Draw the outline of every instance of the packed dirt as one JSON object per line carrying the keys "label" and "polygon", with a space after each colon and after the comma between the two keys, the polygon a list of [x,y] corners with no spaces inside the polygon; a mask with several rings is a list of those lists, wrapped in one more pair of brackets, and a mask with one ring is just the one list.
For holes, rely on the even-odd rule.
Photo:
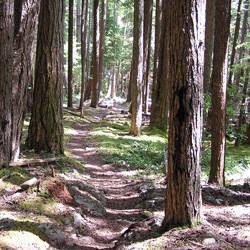
{"label": "packed dirt", "polygon": [[[38,166],[25,166],[34,177],[43,176],[39,192],[45,195],[41,197],[35,188],[22,192],[15,192],[21,187],[17,186],[10,189],[6,188],[2,189],[0,199],[0,249],[70,249],[74,250],[81,249],[194,249],[250,249],[250,186],[247,181],[244,185],[232,186],[228,188],[221,188],[209,185],[204,183],[202,191],[203,197],[202,220],[200,225],[194,228],[183,228],[173,229],[163,234],[159,233],[164,213],[165,192],[166,187],[164,178],[154,175],[135,179],[136,171],[129,171],[125,168],[111,164],[104,164],[97,149],[98,146],[91,136],[90,126],[91,122],[98,122],[102,119],[109,119],[108,115],[112,112],[112,118],[124,111],[122,106],[108,106],[104,108],[86,110],[91,118],[89,122],[78,122],[74,124],[74,133],[66,145],[71,156],[77,161],[79,165],[69,164],[68,170],[63,172],[59,170],[58,164]],[[49,202],[46,194],[54,198],[55,202]],[[55,170],[55,177],[51,177],[51,169]]]}

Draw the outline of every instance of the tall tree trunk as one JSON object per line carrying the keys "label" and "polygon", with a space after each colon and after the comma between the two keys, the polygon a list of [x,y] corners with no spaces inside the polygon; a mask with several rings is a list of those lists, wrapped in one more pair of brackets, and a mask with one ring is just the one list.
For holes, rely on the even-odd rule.
{"label": "tall tree trunk", "polygon": [[64,1],[60,0],[42,0],[39,18],[38,32],[36,58],[34,94],[34,100],[27,140],[26,142],[28,147],[33,149],[37,152],[45,151],[57,154],[63,153],[63,148],[62,99],[63,69],[63,56],[62,52],[63,42],[63,7]]}
{"label": "tall tree trunk", "polygon": [[[152,100],[151,111],[150,126],[165,130],[167,129],[168,110],[167,106],[168,94],[167,89],[168,87],[166,83],[167,73],[165,69],[167,66],[167,60],[168,56],[166,52],[166,44],[167,40],[166,36],[168,32],[166,28],[165,22],[160,20],[165,20],[166,6],[167,1],[162,1],[162,3],[159,2],[159,5],[157,9],[156,17],[156,36],[154,62],[153,89],[152,87]],[[159,17],[157,14],[159,12]]]}
{"label": "tall tree trunk", "polygon": [[87,25],[88,17],[88,0],[84,0],[86,1],[82,1],[82,11],[81,18],[82,16],[81,23],[81,56],[82,70],[81,85],[81,89],[80,108],[81,116],[83,116],[84,112],[84,98],[85,88],[85,84],[87,81],[87,64],[86,66],[87,60],[87,35],[88,23]]}
{"label": "tall tree trunk", "polygon": [[231,54],[230,63],[229,68],[230,66],[228,81],[227,85],[230,86],[232,85],[233,79],[233,71],[232,71],[234,63],[235,63],[236,48],[239,35],[240,28],[241,12],[241,8],[242,0],[239,0],[238,3],[237,13],[235,27],[234,35],[233,39],[232,50]]}
{"label": "tall tree trunk", "polygon": [[21,139],[24,116],[28,99],[28,87],[31,82],[32,78],[32,65],[34,61],[34,44],[37,31],[38,14],[40,5],[40,0],[21,0],[15,1],[15,26],[14,49],[14,59],[13,57],[14,64],[13,71],[12,94],[12,123],[11,136],[12,140],[11,159],[13,161],[17,161],[19,157],[20,147],[20,143]]}
{"label": "tall tree trunk", "polygon": [[11,141],[11,92],[12,78],[13,56],[13,46],[14,24],[14,0],[6,0],[4,1],[0,1],[0,64],[0,70],[1,74],[0,81],[0,140],[0,166],[4,165],[8,165],[10,161]]}
{"label": "tall tree trunk", "polygon": [[100,7],[99,0],[94,0],[93,9],[93,24],[94,22],[93,29],[93,78],[92,87],[91,92],[92,90],[91,97],[91,102],[90,106],[94,108],[96,108],[99,102],[99,93],[98,93],[100,81],[99,73],[100,71],[100,22],[100,14],[99,16]]}
{"label": "tall tree trunk", "polygon": [[[81,1],[79,0],[77,0],[76,5],[76,41],[77,43],[81,43],[81,37],[82,27],[81,20],[82,22],[81,6]],[[85,5],[86,0],[84,1],[82,1],[82,5]]]}
{"label": "tall tree trunk", "polygon": [[68,107],[72,108],[73,106],[73,26],[74,28],[73,22],[73,16],[74,4],[74,0],[69,0],[69,9],[68,28]]}
{"label": "tall tree trunk", "polygon": [[243,124],[245,124],[246,116],[245,118],[246,108],[246,100],[247,92],[249,81],[249,74],[250,69],[248,67],[246,70],[245,76],[243,89],[242,94],[242,99],[240,105],[240,110],[238,118],[237,129],[236,127],[237,132],[237,136],[235,140],[235,145],[236,147],[240,145],[241,143],[241,138],[242,140],[240,133],[241,135],[241,129]]}
{"label": "tall tree trunk", "polygon": [[231,0],[220,1],[222,0],[216,0],[215,17],[215,29],[214,48],[213,67],[211,80],[212,84],[212,109],[211,111],[213,115],[211,122],[211,165],[209,179],[209,183],[212,183],[220,185],[224,185],[224,170],[225,162],[226,140],[226,96],[227,74],[227,63],[228,41],[230,24],[230,20]]}
{"label": "tall tree trunk", "polygon": [[143,32],[144,38],[144,46],[143,44],[144,50],[144,63],[143,70],[144,68],[143,77],[143,87],[144,99],[143,97],[144,111],[146,113],[148,113],[148,108],[149,88],[149,78],[150,62],[151,42],[152,21],[152,20],[153,0],[144,0],[144,34]]}
{"label": "tall tree trunk", "polygon": [[[241,33],[239,44],[243,44],[244,43],[247,36],[248,31],[249,27],[248,27],[249,9],[249,1],[247,0],[246,2],[245,0],[244,11],[242,26]],[[243,71],[241,68],[236,74],[235,80],[235,84],[238,88],[239,86],[240,80],[241,74],[242,76]],[[239,63],[242,59],[245,51],[245,48],[244,47],[240,47],[238,53],[238,57]]]}
{"label": "tall tree trunk", "polygon": [[141,131],[142,117],[142,94],[143,72],[143,28],[144,4],[144,0],[134,1],[134,39],[133,44],[132,75],[131,89],[132,97],[132,116],[130,134],[136,136],[140,135]]}
{"label": "tall tree trunk", "polygon": [[205,47],[204,66],[204,85],[203,83],[204,89],[204,93],[209,93],[211,89],[210,86],[211,80],[212,60],[214,41],[214,27],[215,7],[215,0],[209,0],[207,1],[206,2],[206,13],[205,32]]}
{"label": "tall tree trunk", "polygon": [[202,125],[203,72],[204,46],[202,45],[204,41],[205,9],[205,1],[199,0],[189,0],[181,1],[169,0],[167,3],[167,9],[166,20],[168,33],[167,44],[168,51],[165,51],[168,57],[167,72],[168,78],[166,78],[169,88],[169,122],[168,145],[168,162],[167,189],[165,213],[165,217],[163,223],[163,229],[167,229],[179,226],[191,226],[196,224],[200,219],[201,200],[200,167],[200,162],[202,138]]}
{"label": "tall tree trunk", "polygon": [[104,50],[105,40],[106,19],[106,18],[107,0],[102,0],[101,2],[101,6],[100,23],[100,43],[99,50],[100,48],[99,57],[99,78],[98,95],[98,101],[100,98],[100,94],[102,85],[103,71]]}

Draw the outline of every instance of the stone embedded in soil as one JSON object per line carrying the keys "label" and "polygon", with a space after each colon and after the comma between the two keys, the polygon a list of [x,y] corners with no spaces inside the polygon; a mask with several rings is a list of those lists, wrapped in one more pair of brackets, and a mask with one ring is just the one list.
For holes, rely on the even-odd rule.
{"label": "stone embedded in soil", "polygon": [[209,246],[216,244],[216,240],[213,238],[208,238],[204,239],[202,243],[204,244],[202,245]]}
{"label": "stone embedded in soil", "polygon": [[59,245],[63,244],[65,241],[65,236],[63,232],[50,223],[42,223],[38,226],[38,230],[39,229],[47,235],[47,236],[56,246]]}

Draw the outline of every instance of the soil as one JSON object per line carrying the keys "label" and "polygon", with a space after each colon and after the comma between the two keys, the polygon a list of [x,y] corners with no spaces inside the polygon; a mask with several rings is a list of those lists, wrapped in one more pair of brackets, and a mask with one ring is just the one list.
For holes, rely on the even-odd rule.
{"label": "soil", "polygon": [[[166,186],[164,178],[160,176],[134,177],[138,171],[128,171],[125,167],[112,164],[104,164],[98,151],[98,145],[92,138],[90,127],[91,122],[98,122],[103,119],[114,119],[123,113],[125,117],[129,116],[124,111],[124,106],[104,104],[104,108],[86,109],[91,118],[89,122],[84,121],[75,123],[74,132],[66,145],[72,158],[79,162],[84,163],[77,166],[72,163],[66,172],[59,172],[58,165],[52,166],[56,173],[56,177],[51,177],[51,166],[26,167],[33,176],[43,176],[39,192],[46,196],[41,198],[36,189],[30,189],[24,192],[15,192],[21,187],[17,186],[10,190],[6,188],[1,191],[0,202],[1,207],[0,216],[0,249],[7,249],[92,249],[243,249],[250,249],[250,185],[246,181],[244,185],[232,185],[228,188],[221,188],[204,183],[202,191],[203,199],[203,205],[202,209],[203,219],[200,224],[193,228],[177,228],[161,234],[160,229],[164,213],[165,192]],[[49,204],[46,193],[57,201]]]}

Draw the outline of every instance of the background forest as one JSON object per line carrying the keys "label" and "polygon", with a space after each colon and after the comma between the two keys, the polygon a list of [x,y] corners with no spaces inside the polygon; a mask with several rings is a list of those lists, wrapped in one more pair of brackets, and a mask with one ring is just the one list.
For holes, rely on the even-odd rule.
{"label": "background forest", "polygon": [[[249,30],[249,0],[186,0],[181,2],[158,0],[8,0],[0,2],[0,167],[0,203],[4,209],[3,216],[0,212],[0,227],[10,231],[27,231],[33,233],[51,246],[62,250],[67,238],[66,249],[117,249],[124,245],[160,236],[167,231],[171,240],[167,243],[161,241],[155,245],[174,249],[172,229],[188,227],[192,231],[185,231],[185,238],[191,237],[192,241],[182,241],[177,247],[191,247],[217,246],[244,249],[249,246],[249,236],[241,233],[248,229],[249,216],[245,210],[249,212],[250,172],[250,147]],[[241,206],[242,216],[234,219],[242,228],[236,228],[228,222],[236,233],[234,238],[225,233],[227,226],[212,216],[212,208],[226,218],[229,213],[226,206]],[[22,213],[18,220],[7,217],[11,209],[41,215],[42,219],[35,218],[30,225]],[[8,234],[0,235],[0,246],[9,247],[7,242],[2,243]],[[210,228],[209,222],[218,229],[222,229],[222,241],[214,228]],[[60,213],[69,215],[70,220],[66,222]],[[207,217],[208,224],[203,222],[203,211]],[[50,206],[54,212],[55,219],[49,214]],[[202,224],[198,232],[191,229]],[[97,218],[102,218],[98,228]],[[203,234],[211,229],[209,236]],[[15,222],[25,219],[25,223]]]}

